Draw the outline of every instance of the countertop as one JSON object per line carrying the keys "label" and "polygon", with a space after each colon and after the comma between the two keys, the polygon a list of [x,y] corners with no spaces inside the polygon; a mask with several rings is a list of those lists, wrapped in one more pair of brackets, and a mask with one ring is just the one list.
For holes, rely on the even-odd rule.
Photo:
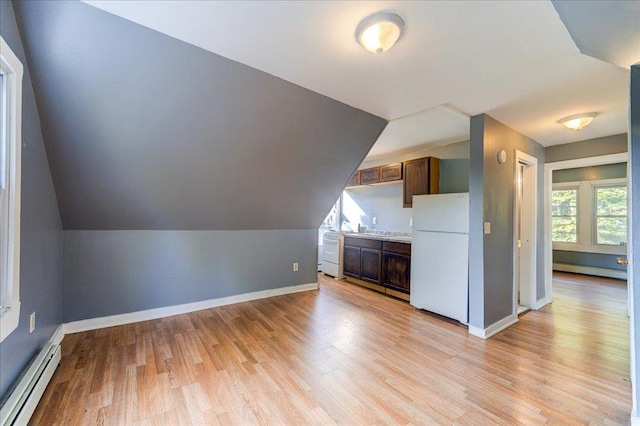
{"label": "countertop", "polygon": [[396,232],[384,231],[367,231],[363,233],[347,232],[341,234],[348,237],[369,239],[376,240],[396,242],[405,243],[411,243],[412,239],[411,233]]}

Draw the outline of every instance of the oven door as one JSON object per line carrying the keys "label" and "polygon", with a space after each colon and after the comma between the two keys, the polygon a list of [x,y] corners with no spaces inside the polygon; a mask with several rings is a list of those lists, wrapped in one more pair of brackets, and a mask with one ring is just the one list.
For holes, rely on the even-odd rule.
{"label": "oven door", "polygon": [[340,259],[340,249],[339,240],[332,239],[328,239],[324,238],[323,241],[323,261],[338,264]]}

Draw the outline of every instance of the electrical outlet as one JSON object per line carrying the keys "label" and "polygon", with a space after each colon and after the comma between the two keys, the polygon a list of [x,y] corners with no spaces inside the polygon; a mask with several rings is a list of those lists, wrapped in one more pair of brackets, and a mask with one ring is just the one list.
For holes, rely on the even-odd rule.
{"label": "electrical outlet", "polygon": [[373,216],[375,217],[372,217],[372,224],[375,225],[377,224],[377,217]]}
{"label": "electrical outlet", "polygon": [[484,222],[484,234],[491,234],[491,223],[489,222]]}
{"label": "electrical outlet", "polygon": [[299,270],[299,266],[297,262],[296,262],[294,263],[293,264],[293,271],[296,272]]}
{"label": "electrical outlet", "polygon": [[36,326],[36,316],[35,318],[36,313],[34,312],[33,311],[30,315],[30,331],[28,332],[32,333],[35,330]]}

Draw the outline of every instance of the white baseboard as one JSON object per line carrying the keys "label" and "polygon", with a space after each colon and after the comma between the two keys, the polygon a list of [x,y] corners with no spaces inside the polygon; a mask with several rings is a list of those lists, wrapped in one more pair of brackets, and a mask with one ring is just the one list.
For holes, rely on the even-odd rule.
{"label": "white baseboard", "polygon": [[469,325],[469,332],[470,334],[480,338],[487,339],[508,327],[518,322],[518,317],[512,314],[496,322],[488,327],[484,329]]}
{"label": "white baseboard", "polygon": [[50,339],[50,342],[54,344],[59,345],[62,341],[65,335],[65,324],[60,324]]}
{"label": "white baseboard", "polygon": [[537,300],[535,306],[531,308],[534,310],[538,310],[550,303],[551,303],[550,299],[548,297],[544,297],[542,298]]}
{"label": "white baseboard", "polygon": [[312,283],[266,290],[236,295],[220,298],[147,310],[109,316],[76,321],[64,324],[64,332],[68,334],[150,320],[212,308],[276,296],[318,289],[318,283]]}
{"label": "white baseboard", "polygon": [[588,275],[598,276],[612,278],[626,280],[627,278],[627,272],[622,270],[618,270],[606,268],[595,267],[576,265],[560,263],[553,263],[553,270],[558,271],[576,273]]}

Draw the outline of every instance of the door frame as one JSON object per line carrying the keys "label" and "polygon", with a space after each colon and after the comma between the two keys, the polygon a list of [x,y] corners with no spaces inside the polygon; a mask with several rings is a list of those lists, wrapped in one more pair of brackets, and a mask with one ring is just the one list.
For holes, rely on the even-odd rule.
{"label": "door frame", "polygon": [[629,155],[627,151],[622,153],[612,154],[546,163],[544,167],[544,262],[545,274],[544,278],[545,288],[545,298],[541,301],[540,306],[551,303],[553,299],[552,286],[553,260],[553,248],[551,236],[551,216],[552,172],[556,170],[619,163],[628,162]]}
{"label": "door frame", "polygon": [[[523,305],[531,309],[537,309],[537,224],[538,208],[537,204],[538,184],[538,162],[537,158],[515,149],[514,173],[515,179],[514,183],[513,228],[514,232],[513,247],[513,314],[516,318],[518,314],[518,290],[520,290],[520,299],[524,301]],[[528,231],[522,235],[527,235],[530,240],[528,252],[520,253],[525,261],[526,268],[520,268],[523,262],[518,260],[517,229],[519,220],[522,219],[522,229]],[[522,177],[528,184],[522,188],[529,188],[527,192],[523,191],[522,204],[528,208],[522,210],[521,218],[518,218],[518,184],[517,179],[521,163],[526,166]],[[518,267],[520,269],[519,274],[515,274]],[[526,283],[525,287],[520,286],[522,282]],[[524,276],[524,280],[517,278]]]}

